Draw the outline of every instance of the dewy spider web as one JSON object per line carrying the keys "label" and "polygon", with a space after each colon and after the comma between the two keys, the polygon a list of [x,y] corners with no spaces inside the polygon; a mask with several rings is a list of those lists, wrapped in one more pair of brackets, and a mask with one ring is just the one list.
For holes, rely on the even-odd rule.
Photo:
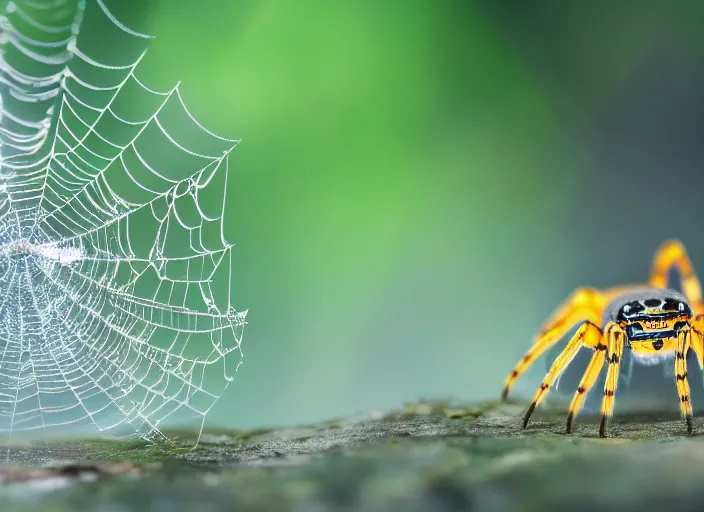
{"label": "dewy spider web", "polygon": [[0,429],[11,441],[20,431],[47,435],[87,431],[153,436],[165,422],[195,419],[202,421],[241,363],[240,343],[246,312],[237,312],[230,304],[231,246],[224,232],[228,155],[238,141],[221,138],[201,127],[186,109],[177,87],[163,93],[150,89],[137,75],[148,37],[119,20],[105,0],[18,0],[0,3],[0,261]]}

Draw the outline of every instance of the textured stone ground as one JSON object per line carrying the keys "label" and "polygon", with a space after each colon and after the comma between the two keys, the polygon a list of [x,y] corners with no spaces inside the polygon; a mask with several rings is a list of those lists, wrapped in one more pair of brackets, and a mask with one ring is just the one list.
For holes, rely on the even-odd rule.
{"label": "textured stone ground", "polygon": [[188,432],[173,432],[174,445],[101,441],[36,446],[14,447],[3,452],[8,464],[0,467],[0,510],[70,511],[213,511],[226,510],[269,511],[446,511],[653,510],[684,511],[704,510],[704,419],[694,419],[701,436],[685,437],[683,422],[673,415],[621,416],[610,427],[611,439],[597,439],[597,420],[581,419],[573,435],[564,435],[564,412],[537,412],[531,426],[525,432],[520,428],[521,406],[492,404],[463,407],[426,403],[407,406],[403,411],[374,419],[350,420],[288,430],[249,432],[212,432],[205,435],[195,450]]}

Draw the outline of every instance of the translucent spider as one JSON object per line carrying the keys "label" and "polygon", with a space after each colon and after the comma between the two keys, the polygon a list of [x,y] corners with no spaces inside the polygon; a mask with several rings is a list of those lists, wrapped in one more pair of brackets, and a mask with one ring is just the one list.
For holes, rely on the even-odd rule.
{"label": "translucent spider", "polygon": [[[567,433],[571,433],[573,420],[582,407],[586,395],[598,379],[605,364],[607,368],[601,407],[600,437],[605,437],[606,421],[612,417],[621,360],[625,350],[630,350],[633,362],[640,365],[673,364],[675,381],[681,412],[686,424],[688,433],[692,434],[692,408],[687,370],[687,356],[690,350],[694,352],[700,368],[704,368],[704,309],[701,286],[685,249],[680,241],[672,240],[663,244],[655,254],[648,284],[622,286],[601,290],[590,288],[578,288],[550,317],[536,336],[533,344],[505,381],[502,398],[505,399],[516,381],[540,355],[552,347],[569,331],[578,326],[577,330],[549,369],[525,414],[522,425],[525,429],[533,411],[545,398],[549,390],[583,346],[594,351],[569,406],[566,429]],[[667,288],[668,275],[671,270],[677,270],[683,293]]]}

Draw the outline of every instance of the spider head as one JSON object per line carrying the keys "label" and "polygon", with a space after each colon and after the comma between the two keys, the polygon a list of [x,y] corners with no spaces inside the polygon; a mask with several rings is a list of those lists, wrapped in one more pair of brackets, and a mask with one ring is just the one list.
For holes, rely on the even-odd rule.
{"label": "spider head", "polygon": [[626,333],[629,344],[633,349],[645,352],[651,352],[660,350],[670,340],[676,339],[681,329],[689,325],[689,321],[692,314],[691,308],[686,301],[674,296],[672,297],[645,298],[633,300],[624,303],[618,311],[617,320]]}

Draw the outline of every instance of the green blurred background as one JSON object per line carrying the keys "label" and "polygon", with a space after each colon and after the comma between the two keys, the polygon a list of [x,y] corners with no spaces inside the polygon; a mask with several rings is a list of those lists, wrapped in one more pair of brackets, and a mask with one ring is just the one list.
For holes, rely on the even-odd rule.
{"label": "green blurred background", "polygon": [[[181,79],[184,101],[201,123],[220,134],[243,139],[231,158],[229,224],[235,243],[234,306],[250,310],[243,343],[244,361],[233,384],[211,412],[207,424],[237,427],[292,424],[393,407],[420,397],[452,396],[470,400],[498,397],[503,380],[544,318],[577,285],[602,286],[645,279],[653,250],[665,237],[682,236],[697,263],[704,265],[704,248],[697,217],[701,213],[703,100],[701,3],[624,3],[445,1],[286,2],[275,0],[213,0],[198,3],[168,0],[152,8],[135,7],[155,37],[143,67],[152,80],[167,86]],[[518,384],[517,395],[532,393],[544,370],[539,364]]]}

